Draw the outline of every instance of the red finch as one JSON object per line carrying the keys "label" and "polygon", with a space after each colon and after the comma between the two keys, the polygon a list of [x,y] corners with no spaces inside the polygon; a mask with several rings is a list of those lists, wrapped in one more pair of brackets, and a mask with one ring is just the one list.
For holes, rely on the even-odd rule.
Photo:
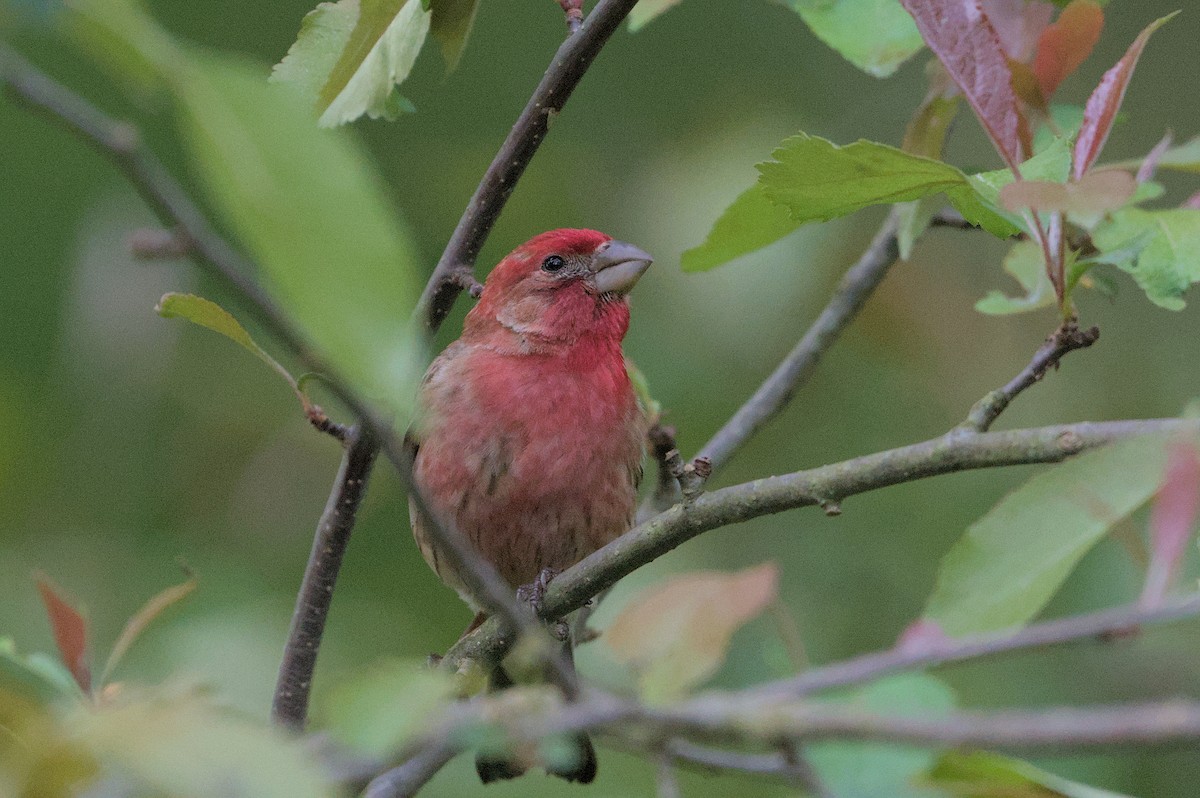
{"label": "red finch", "polygon": [[[436,517],[453,522],[474,548],[514,588],[534,582],[544,570],[561,571],[627,531],[633,523],[648,421],[631,385],[621,345],[631,317],[626,295],[651,263],[651,257],[638,248],[591,230],[562,229],[540,234],[507,255],[488,276],[478,303],[467,315],[462,335],[430,365],[420,392],[421,414],[412,434],[417,446],[413,479]],[[417,544],[432,569],[478,613],[482,605],[438,551],[437,545],[410,503],[410,515]],[[587,737],[580,737],[578,764],[552,771],[571,781],[591,782],[596,772],[595,754]],[[476,767],[483,782],[520,775],[524,767],[513,762],[479,758]],[[492,682],[501,687],[508,678],[498,670]],[[484,620],[479,612],[468,632]]]}

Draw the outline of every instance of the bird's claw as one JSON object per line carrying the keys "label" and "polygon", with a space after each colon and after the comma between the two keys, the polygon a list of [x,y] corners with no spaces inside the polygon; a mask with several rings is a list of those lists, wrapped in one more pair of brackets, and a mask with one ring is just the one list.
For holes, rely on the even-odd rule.
{"label": "bird's claw", "polygon": [[535,615],[541,616],[546,589],[554,577],[558,575],[558,571],[551,568],[543,568],[538,574],[534,581],[529,584],[518,587],[517,592],[517,598],[530,606]]}

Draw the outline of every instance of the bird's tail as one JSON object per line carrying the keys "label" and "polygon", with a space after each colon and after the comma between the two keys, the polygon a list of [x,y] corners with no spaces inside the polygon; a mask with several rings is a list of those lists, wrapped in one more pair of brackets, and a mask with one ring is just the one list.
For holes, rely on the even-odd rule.
{"label": "bird's tail", "polygon": [[[547,773],[569,781],[587,784],[593,781],[597,772],[597,760],[595,750],[589,735],[580,732],[569,737],[574,754],[563,761],[558,760],[544,763]],[[515,757],[478,753],[476,757],[476,771],[482,783],[486,784],[497,781],[516,778],[524,774],[531,765],[526,761]],[[497,666],[489,678],[489,691],[497,691],[513,686],[513,682],[502,666]],[[574,671],[573,654],[569,633],[563,645],[563,659]]]}

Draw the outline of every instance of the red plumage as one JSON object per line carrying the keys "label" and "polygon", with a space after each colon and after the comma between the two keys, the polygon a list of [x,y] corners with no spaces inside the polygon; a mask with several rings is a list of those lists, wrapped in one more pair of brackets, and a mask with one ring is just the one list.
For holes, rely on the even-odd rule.
{"label": "red plumage", "polygon": [[[621,344],[631,317],[625,294],[651,262],[644,252],[591,230],[555,230],[535,237],[506,256],[489,275],[478,303],[467,315],[462,335],[432,363],[421,389],[414,479],[435,516],[452,522],[513,588],[533,582],[543,569],[563,570],[628,530],[633,522],[648,422],[627,375]],[[410,512],[415,538],[430,567],[476,611],[481,605],[449,566],[416,513]],[[578,773],[567,777],[591,780]]]}

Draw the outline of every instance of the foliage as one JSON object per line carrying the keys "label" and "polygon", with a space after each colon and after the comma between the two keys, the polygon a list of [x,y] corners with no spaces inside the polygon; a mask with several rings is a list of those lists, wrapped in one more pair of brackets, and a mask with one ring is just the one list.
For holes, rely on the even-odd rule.
{"label": "foliage", "polygon": [[[820,223],[879,205],[895,209],[896,245],[905,259],[920,257],[922,237],[932,225],[965,223],[1009,244],[999,265],[1020,286],[1013,296],[991,290],[974,308],[993,317],[1055,308],[1056,322],[1078,315],[1077,286],[1112,293],[1112,274],[1128,273],[1154,306],[1179,311],[1200,275],[1200,210],[1196,198],[1179,205],[1153,177],[1158,170],[1200,174],[1200,136],[1173,147],[1169,135],[1143,157],[1106,164],[1100,160],[1150,38],[1171,16],[1149,23],[1088,96],[1061,98],[1104,35],[1106,4],[1088,0],[786,0],[778,11],[871,78],[888,78],[928,47],[925,97],[912,111],[900,146],[864,139],[843,144],[803,131],[784,138],[698,246],[681,254],[682,271],[703,273]],[[68,0],[0,7],[4,37],[16,18],[87,66],[112,101],[156,131],[146,142],[108,142],[123,168],[152,152],[184,173],[181,183],[247,254],[245,280],[275,302],[330,374],[389,418],[405,418],[426,353],[412,319],[424,275],[416,242],[437,236],[400,220],[389,182],[456,173],[463,164],[416,148],[410,174],[385,173],[349,124],[364,117],[420,125],[410,86],[426,39],[432,35],[449,70],[458,65],[480,10],[478,0],[340,0],[321,3],[303,18],[295,42],[271,72],[242,56],[186,42],[134,0]],[[14,639],[0,637],[0,794],[334,796],[362,774],[344,775],[346,762],[373,770],[433,742],[552,763],[572,754],[570,723],[538,731],[538,719],[566,720],[589,696],[533,684],[459,701],[483,680],[476,662],[451,675],[411,660],[387,658],[347,668],[326,690],[315,727],[334,753],[234,708],[189,678],[181,656],[159,677],[113,681],[138,638],[199,584],[191,574],[132,613],[96,676],[94,627],[76,603],[44,576],[36,580],[58,656],[20,654]],[[1185,436],[1141,436],[1082,454],[1061,438],[1063,463],[1034,474],[970,526],[943,557],[913,637],[881,657],[920,643],[935,650],[964,635],[1015,630],[1037,618],[1097,546],[1151,504],[1143,609],[1161,607],[1186,561],[1200,494],[1200,444]],[[774,551],[761,566],[683,571],[642,590],[601,626],[604,653],[622,666],[602,674],[606,694],[665,717],[680,707],[719,706],[753,681],[794,675],[798,638],[823,635],[821,658],[845,646],[810,612],[801,630],[754,621],[794,600],[802,577],[780,581],[790,551]],[[1116,795],[991,752],[835,740],[802,745],[771,739],[786,760],[802,757],[837,796],[1019,795],[1094,798]],[[307,411],[314,407],[276,345],[236,301],[244,286],[205,285],[223,304],[184,291],[165,293],[156,309],[163,318],[183,318],[237,343],[285,379]],[[957,710],[958,698],[940,677],[913,671],[805,700],[875,718],[910,718],[933,724]],[[969,108],[1001,163],[997,170],[946,161],[947,144]],[[886,558],[883,541],[844,577],[806,560],[809,580],[859,592]],[[222,418],[183,446],[196,469],[224,471],[229,460],[212,453],[211,438],[237,438],[238,422]],[[657,394],[629,361],[639,398],[652,417],[669,419],[685,393],[653,370]],[[629,32],[669,24],[679,0],[641,0],[629,13]],[[670,766],[666,737],[632,723],[624,742]],[[147,516],[206,515],[206,494],[170,497]],[[580,188],[542,175],[539,194],[562,214]],[[742,717],[712,738],[754,741],[755,717]],[[427,223],[447,198],[426,185],[426,208],[405,208]],[[752,317],[734,282],[721,287],[720,304]],[[223,539],[204,526],[214,548],[251,543],[241,525]],[[415,611],[396,624],[441,628],[445,619]],[[944,313],[949,292],[920,298],[922,313]],[[280,511],[255,482],[242,503]],[[735,342],[712,341],[712,361],[725,368]],[[839,394],[838,414],[860,420],[869,414]],[[948,447],[978,433],[959,427],[937,442]],[[96,590],[100,610],[121,606],[117,596]],[[831,516],[842,510],[837,496],[817,498]],[[660,319],[659,340],[686,339]],[[595,175],[586,192],[620,181]],[[235,587],[225,612],[244,611]],[[890,524],[865,507],[862,523]],[[874,372],[866,378],[893,387],[899,381]],[[381,593],[414,580],[387,578]],[[590,727],[611,731],[620,714]],[[741,541],[729,551],[759,557]],[[692,496],[676,515],[692,519]],[[514,186],[496,187],[502,205]],[[8,402],[0,369],[0,410]],[[437,235],[453,220],[436,217]]]}

